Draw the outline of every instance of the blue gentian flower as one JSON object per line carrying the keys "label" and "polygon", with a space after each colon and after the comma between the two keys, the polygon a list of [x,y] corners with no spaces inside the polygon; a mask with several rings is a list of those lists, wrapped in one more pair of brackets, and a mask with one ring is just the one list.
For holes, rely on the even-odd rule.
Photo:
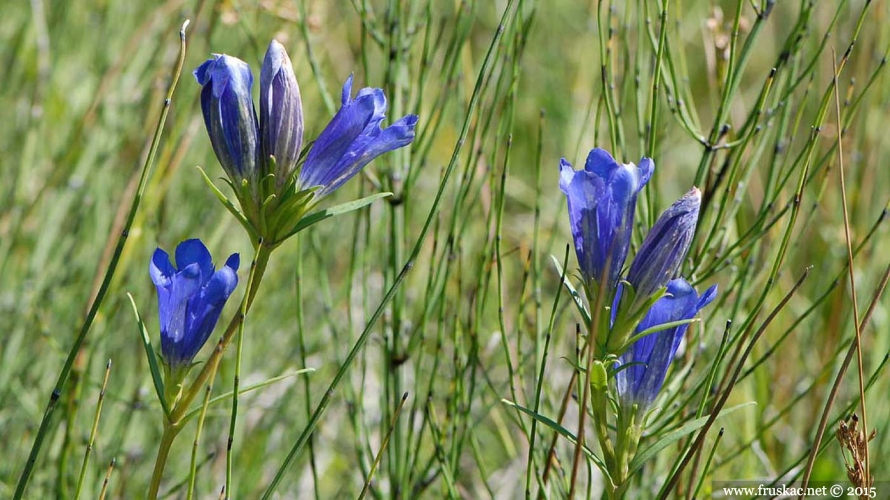
{"label": "blue gentian flower", "polygon": [[161,337],[161,350],[164,360],[173,369],[187,367],[210,336],[225,304],[238,282],[237,271],[240,261],[239,254],[232,254],[221,269],[215,270],[210,253],[200,239],[190,239],[180,243],[175,250],[176,267],[172,266],[167,252],[159,248],[153,254],[149,268],[150,276],[157,289]]}
{"label": "blue gentian flower", "polygon": [[317,199],[329,194],[355,175],[372,160],[381,154],[409,145],[414,139],[414,129],[418,119],[416,115],[404,116],[385,129],[381,129],[380,124],[384,118],[387,105],[382,89],[366,88],[359,90],[355,98],[351,97],[353,78],[351,74],[343,86],[341,96],[341,107],[313,145],[300,172],[298,184],[304,188],[321,186],[315,194]]}
{"label": "blue gentian flower", "polygon": [[[616,376],[619,399],[623,406],[629,407],[636,403],[641,414],[651,407],[662,387],[666,374],[689,324],[684,324],[641,337],[620,357],[620,365],[629,365],[619,370]],[[691,285],[681,278],[670,281],[667,285],[667,294],[657,300],[637,327],[635,332],[640,333],[646,330],[666,323],[692,319],[717,296],[717,285],[712,286],[699,296]]]}
{"label": "blue gentian flower", "polygon": [[258,179],[257,166],[259,128],[251,95],[253,77],[248,65],[239,59],[226,55],[214,54],[212,58],[200,65],[193,73],[199,84],[203,85],[201,104],[206,127],[216,156],[232,182],[237,185],[246,178],[253,185]]}
{"label": "blue gentian flower", "polygon": [[672,278],[676,277],[690,247],[697,223],[702,194],[697,188],[693,188],[668,208],[658,219],[645,238],[630,267],[627,280],[633,287],[637,299],[646,300],[666,285]]}
{"label": "blue gentian flower", "polygon": [[[641,158],[639,168],[633,164],[618,164],[606,150],[597,148],[591,150],[587,158],[584,170],[575,171],[570,163],[563,158],[560,162],[560,188],[566,194],[572,234],[581,273],[586,281],[607,279],[608,290],[615,287],[628,252],[633,224],[637,195],[649,180],[654,169],[654,164],[650,158]],[[609,270],[606,276],[607,261]]]}

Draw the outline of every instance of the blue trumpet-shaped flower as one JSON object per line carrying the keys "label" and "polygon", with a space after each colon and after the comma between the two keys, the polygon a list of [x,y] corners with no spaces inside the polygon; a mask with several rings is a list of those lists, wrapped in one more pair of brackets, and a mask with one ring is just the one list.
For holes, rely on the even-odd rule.
{"label": "blue trumpet-shaped flower", "polygon": [[365,88],[359,90],[355,98],[351,98],[353,78],[350,74],[343,86],[341,96],[341,108],[315,141],[300,172],[298,184],[304,188],[320,186],[315,197],[319,198],[329,194],[355,175],[372,160],[381,154],[409,145],[414,139],[414,129],[418,119],[417,115],[408,115],[399,119],[387,128],[381,129],[387,106],[385,95],[381,89]]}
{"label": "blue trumpet-shaped flower", "polygon": [[696,228],[701,200],[701,193],[697,188],[693,188],[664,212],[652,227],[643,242],[632,263],[626,280],[633,286],[636,298],[643,300],[648,299],[660,289],[667,285],[672,278],[676,277],[690,247]]}
{"label": "blue trumpet-shaped flower", "polygon": [[167,252],[159,248],[154,253],[149,266],[150,276],[157,289],[161,337],[161,350],[164,360],[173,369],[187,367],[212,333],[227,300],[237,285],[238,279],[236,272],[240,262],[239,254],[232,254],[221,269],[215,270],[210,253],[199,239],[190,239],[180,243],[175,250],[176,267],[172,266]]}
{"label": "blue trumpet-shaped flower", "polygon": [[566,194],[572,234],[581,273],[586,281],[606,279],[609,290],[615,287],[628,252],[633,224],[637,195],[651,177],[654,167],[653,160],[643,157],[638,168],[633,164],[618,164],[606,150],[597,148],[591,150],[587,158],[584,170],[575,171],[570,163],[563,158],[560,162],[560,188]]}
{"label": "blue trumpet-shaped flower", "polygon": [[[682,339],[688,328],[688,324],[683,324],[640,337],[620,358],[621,367],[616,375],[619,400],[626,407],[636,404],[640,413],[645,412],[654,402],[662,387],[667,372]],[[693,287],[681,277],[670,281],[667,285],[667,294],[656,301],[636,328],[636,333],[641,333],[648,329],[668,323],[692,319],[717,296],[717,285],[712,286],[699,297]]]}

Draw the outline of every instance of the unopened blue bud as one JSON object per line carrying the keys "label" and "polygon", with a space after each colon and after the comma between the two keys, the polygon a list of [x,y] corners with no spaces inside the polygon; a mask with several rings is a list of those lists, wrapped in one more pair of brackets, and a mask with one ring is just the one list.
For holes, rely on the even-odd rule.
{"label": "unopened blue bud", "polygon": [[652,227],[643,242],[632,263],[626,280],[632,285],[637,299],[645,300],[667,285],[669,281],[677,275],[689,249],[695,232],[701,201],[701,193],[697,188],[693,188],[673,204],[663,213]]}

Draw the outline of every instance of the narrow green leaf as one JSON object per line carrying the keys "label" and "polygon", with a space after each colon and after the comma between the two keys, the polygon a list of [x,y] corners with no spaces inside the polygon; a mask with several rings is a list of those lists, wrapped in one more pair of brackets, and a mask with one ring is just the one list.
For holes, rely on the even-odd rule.
{"label": "narrow green leaf", "polygon": [[319,211],[302,218],[292,231],[285,236],[282,241],[307,228],[312,225],[328,218],[360,209],[379,199],[393,195],[389,192],[379,193],[356,200]]}
{"label": "narrow green leaf", "polygon": [[[208,186],[227,210],[233,215],[249,234],[252,240],[258,239],[256,232],[250,223],[239,209],[219,190],[201,167],[196,167],[199,171],[203,179]],[[234,190],[234,185],[231,184]]]}
{"label": "narrow green leaf", "polygon": [[630,337],[622,349],[622,351],[630,347],[633,343],[646,336],[679,326],[686,325],[700,321],[700,318],[690,318],[692,319],[674,321],[661,324],[651,327],[641,332]]}
{"label": "narrow green leaf", "polygon": [[[688,422],[679,428],[665,435],[651,446],[636,455],[630,465],[630,473],[631,475],[642,468],[644,464],[654,457],[658,452],[704,426],[709,418],[709,414],[702,417]],[[741,408],[756,404],[752,401],[744,403],[725,409],[718,415],[717,419],[721,418]]]}
{"label": "narrow green leaf", "polygon": [[[581,315],[588,330],[591,320],[590,314],[585,305],[582,298],[570,281],[567,278],[563,280],[563,284],[575,303],[576,307]],[[556,256],[550,255],[556,269],[558,276],[564,276],[564,271]]]}
{"label": "narrow green leaf", "polygon": [[[526,408],[506,399],[502,399],[501,402],[506,405],[514,408],[530,416],[539,422],[566,438],[573,446],[576,442],[575,436],[567,429],[548,417],[539,414],[530,409]],[[583,451],[600,470],[606,479],[611,483],[612,481],[604,462],[598,457],[587,446],[583,446]]]}
{"label": "narrow green leaf", "polygon": [[[312,368],[305,368],[293,372],[284,374],[252,385],[241,388],[238,392],[239,396],[267,386],[297,375],[313,373],[316,369]],[[233,391],[228,391],[209,400],[208,407],[212,404],[226,400],[231,400]],[[192,418],[199,414],[201,407],[196,407],[184,415],[182,419],[183,423],[187,422]]]}
{"label": "narrow green leaf", "polygon": [[133,309],[142,338],[144,350],[145,350],[155,390],[165,415],[169,415],[170,411],[164,396],[165,392],[165,388],[163,379],[155,352],[151,344],[150,337],[133,298],[131,294],[127,293]]}

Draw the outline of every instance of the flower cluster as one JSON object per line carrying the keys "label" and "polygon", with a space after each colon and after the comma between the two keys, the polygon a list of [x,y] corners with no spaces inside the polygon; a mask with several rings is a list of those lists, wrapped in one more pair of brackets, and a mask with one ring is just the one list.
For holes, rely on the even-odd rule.
{"label": "flower cluster", "polygon": [[[630,245],[637,195],[651,177],[655,166],[650,158],[642,158],[638,167],[633,164],[620,164],[605,150],[597,148],[590,152],[584,170],[576,172],[564,158],[560,164],[560,186],[567,198],[570,223],[581,274],[590,299],[601,287],[608,293],[604,304],[612,304],[609,333],[599,338],[610,354],[618,356],[617,386],[619,399],[624,406],[636,405],[639,412],[651,406],[661,389],[667,371],[691,319],[716,296],[716,285],[699,296],[691,285],[678,276],[694,235],[701,201],[701,192],[695,187],[669,207],[649,230],[623,281],[621,276]],[[659,325],[684,321],[688,322],[659,329]],[[641,336],[647,330],[655,332]]]}
{"label": "flower cluster", "polygon": [[244,216],[257,234],[277,243],[288,236],[310,207],[348,181],[371,161],[382,154],[408,145],[413,141],[417,115],[408,115],[381,129],[387,106],[383,90],[374,88],[363,88],[352,98],[353,76],[348,77],[342,89],[341,107],[304,156],[302,149],[304,125],[300,92],[290,59],[282,45],[273,39],[266,53],[260,73],[260,113],[257,117],[251,95],[253,76],[247,63],[232,56],[215,54],[194,71],[195,79],[202,85],[201,102],[206,127],[218,160],[226,172],[244,211]]}
{"label": "flower cluster", "polygon": [[[201,104],[206,127],[215,153],[240,201],[243,212],[236,213],[252,235],[263,238],[270,249],[300,229],[299,222],[312,206],[345,183],[375,158],[386,152],[408,145],[413,141],[417,115],[407,115],[386,128],[380,128],[386,113],[386,99],[381,89],[363,88],[352,98],[353,76],[348,77],[343,87],[340,109],[318,137],[307,154],[302,149],[304,127],[301,96],[290,58],[282,45],[273,40],[268,47],[260,73],[260,111],[258,119],[252,98],[253,75],[247,63],[232,56],[215,54],[194,71],[195,78],[202,87]],[[175,250],[175,267],[166,252],[158,247],[150,261],[150,275],[157,288],[161,329],[161,353],[168,368],[180,379],[213,331],[225,303],[238,283],[239,254],[231,255],[220,270],[215,270],[210,253],[199,239],[181,242]]]}

